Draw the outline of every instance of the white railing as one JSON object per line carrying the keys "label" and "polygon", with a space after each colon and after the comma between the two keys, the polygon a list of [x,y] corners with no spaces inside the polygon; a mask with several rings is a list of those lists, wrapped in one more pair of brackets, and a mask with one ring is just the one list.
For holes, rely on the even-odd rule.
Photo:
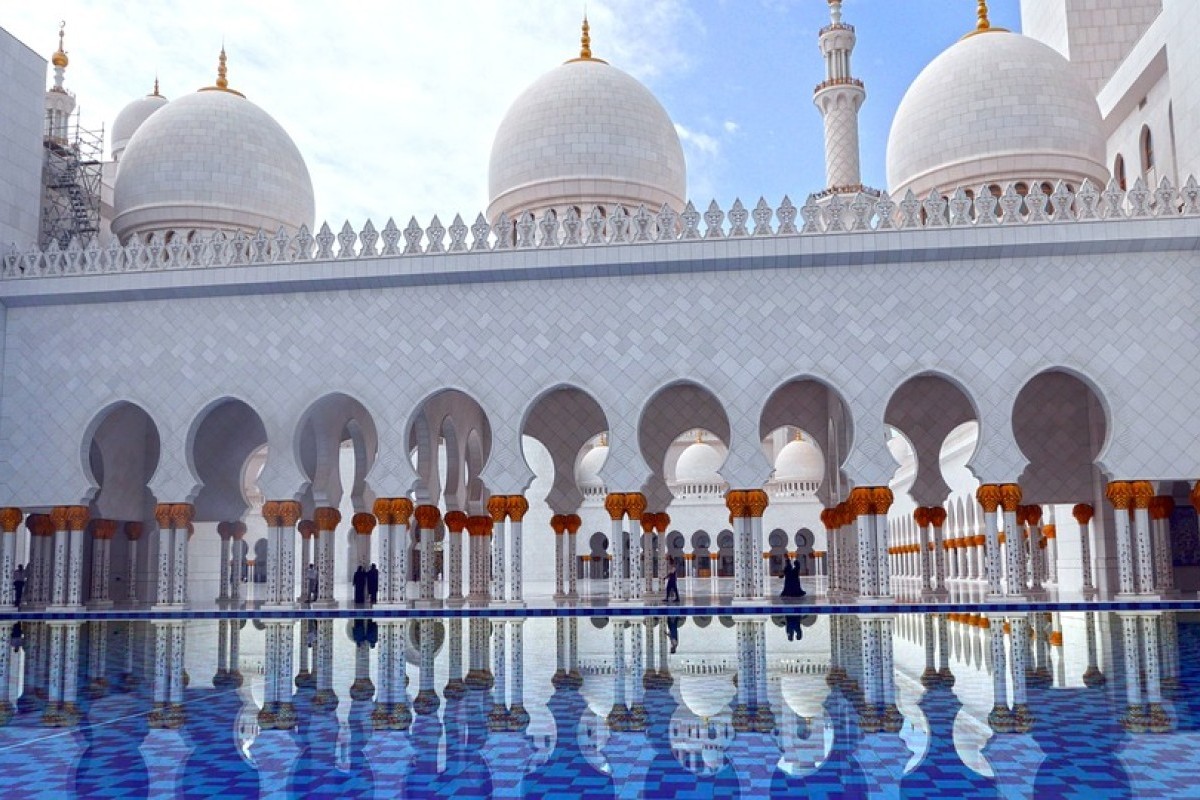
{"label": "white railing", "polygon": [[0,279],[83,275],[355,259],[369,259],[457,253],[621,245],[763,237],[779,237],[895,230],[1064,223],[1177,216],[1200,217],[1200,186],[1192,176],[1178,189],[1165,178],[1152,190],[1140,179],[1126,192],[1112,182],[1102,191],[1086,180],[1076,191],[1060,182],[1048,195],[1037,181],[1029,181],[1027,191],[1011,184],[997,197],[985,186],[972,196],[960,188],[950,198],[932,192],[924,200],[909,192],[898,203],[885,192],[877,197],[861,192],[848,202],[838,195],[819,201],[815,194],[799,209],[786,197],[774,210],[761,198],[752,210],[737,200],[727,212],[713,201],[702,214],[689,202],[681,214],[666,206],[656,212],[641,206],[632,212],[619,205],[607,216],[596,206],[585,217],[570,209],[560,218],[552,211],[536,219],[528,212],[515,221],[503,216],[492,226],[481,213],[469,228],[458,214],[448,228],[436,217],[423,229],[413,217],[403,230],[390,219],[381,232],[369,221],[357,232],[347,221],[336,235],[326,222],[314,236],[305,226],[293,235],[282,229],[274,233],[171,231],[155,233],[122,246],[115,240],[105,247],[73,241],[64,249],[53,241],[46,250],[10,248],[0,263]]}

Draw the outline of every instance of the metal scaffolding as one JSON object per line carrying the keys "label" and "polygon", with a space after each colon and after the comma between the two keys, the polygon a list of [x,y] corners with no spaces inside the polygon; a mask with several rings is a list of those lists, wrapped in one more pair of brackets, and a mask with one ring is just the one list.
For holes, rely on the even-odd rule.
{"label": "metal scaffolding", "polygon": [[43,249],[56,241],[61,248],[66,248],[74,238],[82,248],[93,241],[99,232],[100,224],[103,130],[95,131],[81,128],[77,112],[62,136],[52,135],[49,129],[44,139],[43,194],[39,243]]}

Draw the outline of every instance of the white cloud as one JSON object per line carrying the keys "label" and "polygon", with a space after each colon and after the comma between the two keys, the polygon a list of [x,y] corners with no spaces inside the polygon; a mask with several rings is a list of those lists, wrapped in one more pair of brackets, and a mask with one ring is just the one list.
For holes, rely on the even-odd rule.
{"label": "white cloud", "polygon": [[[67,20],[66,43],[71,60],[65,85],[77,95],[85,127],[108,127],[124,104],[149,92],[157,72],[164,95],[175,98],[214,81],[217,54],[223,40],[228,52],[229,82],[276,118],[295,140],[307,162],[315,188],[318,218],[338,227],[347,217],[356,227],[369,217],[380,227],[392,215],[402,227],[412,215],[425,224],[436,212],[447,225],[457,212],[469,221],[486,206],[488,161],[492,137],[510,103],[540,75],[578,53],[581,5],[547,0],[495,3],[449,0],[440,3],[332,2],[138,1],[115,5],[97,0],[66,0],[53,4],[18,4],[5,9],[4,28],[46,57],[54,50],[59,19]],[[588,5],[594,53],[645,81],[688,69],[679,38],[700,23],[679,0],[612,0]]]}
{"label": "white cloud", "polygon": [[728,134],[733,134],[737,133],[740,127],[735,121],[730,120],[726,120],[723,124],[724,131]]}
{"label": "white cloud", "polygon": [[685,149],[691,148],[707,156],[715,157],[719,154],[720,144],[716,138],[706,133],[691,130],[679,123],[675,123],[674,127]]}

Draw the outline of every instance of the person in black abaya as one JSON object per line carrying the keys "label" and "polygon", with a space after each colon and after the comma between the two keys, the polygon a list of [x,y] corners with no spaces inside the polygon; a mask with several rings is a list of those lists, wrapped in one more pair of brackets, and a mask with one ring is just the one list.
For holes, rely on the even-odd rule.
{"label": "person in black abaya", "polygon": [[800,581],[800,568],[798,562],[785,557],[783,572],[783,587],[781,593],[781,599],[790,600],[799,599],[807,593],[802,589]]}
{"label": "person in black abaya", "polygon": [[357,605],[365,604],[368,585],[367,586],[368,579],[367,572],[361,565],[357,568],[353,577],[354,595],[354,603]]}
{"label": "person in black abaya", "polygon": [[372,563],[367,573],[367,588],[370,604],[374,605],[377,599],[379,583],[379,571],[376,564]]}

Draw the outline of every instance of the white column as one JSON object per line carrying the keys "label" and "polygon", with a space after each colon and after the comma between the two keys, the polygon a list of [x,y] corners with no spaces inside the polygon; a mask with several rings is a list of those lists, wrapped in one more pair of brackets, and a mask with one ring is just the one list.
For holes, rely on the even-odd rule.
{"label": "white column", "polygon": [[1117,545],[1119,593],[1123,595],[1133,594],[1136,590],[1129,510],[1132,499],[1132,489],[1128,481],[1113,481],[1108,484],[1106,495],[1114,507],[1115,536]]}
{"label": "white column", "polygon": [[407,498],[394,498],[391,504],[391,510],[393,522],[393,537],[391,549],[393,584],[393,602],[406,603],[408,598],[408,583],[411,572],[409,563],[410,539],[410,531],[413,518],[413,503]]}
{"label": "white column", "polygon": [[220,541],[219,570],[219,582],[217,602],[224,602],[229,600],[230,580],[232,569],[230,558],[231,523],[226,521],[220,521],[217,527],[217,531]]}
{"label": "white column", "polygon": [[875,596],[879,594],[877,550],[874,539],[874,518],[869,488],[857,487],[851,491],[849,501],[854,516],[855,538],[857,551],[858,581],[858,593],[863,596]]}
{"label": "white column", "polygon": [[1000,489],[1005,522],[1007,566],[1007,577],[1006,594],[1010,596],[1019,596],[1024,594],[1026,589],[1026,575],[1023,542],[1023,527],[1017,523],[1017,510],[1021,496],[1019,485],[1010,483],[1001,485]]}
{"label": "white column", "polygon": [[509,532],[511,536],[510,547],[510,562],[508,600],[514,603],[519,603],[523,601],[523,525],[522,520],[529,507],[527,500],[521,495],[511,495],[507,497],[506,508],[509,519]]}
{"label": "white column", "polygon": [[982,509],[985,525],[985,549],[982,555],[985,561],[988,594],[994,596],[1003,594],[1001,583],[1000,549],[997,517],[996,513],[1001,499],[999,486],[995,484],[984,484],[979,487],[976,494],[977,501]]}
{"label": "white column", "polygon": [[1156,502],[1151,504],[1151,526],[1155,558],[1155,587],[1158,591],[1169,593],[1174,592],[1173,557],[1170,533],[1170,518],[1174,510],[1174,500],[1169,496],[1163,495],[1155,498]]}
{"label": "white column", "polygon": [[192,506],[184,504],[176,504],[173,508],[173,523],[174,527],[173,538],[174,551],[173,556],[174,574],[172,588],[171,603],[181,606],[187,602],[188,564],[188,550],[189,540],[193,530],[191,523],[191,516]]}
{"label": "white column", "polygon": [[243,545],[246,526],[241,520],[232,522],[230,549],[230,553],[229,597],[232,602],[241,599],[242,591],[241,586],[243,571],[245,567],[245,555]]}
{"label": "white column", "polygon": [[437,526],[441,518],[440,510],[436,506],[430,505],[421,505],[416,508],[415,513],[419,537],[420,557],[420,576],[418,590],[418,599],[424,603],[432,603],[435,598],[435,569],[433,544]]}
{"label": "white column", "polygon": [[929,543],[930,539],[929,524],[929,507],[918,507],[914,512],[913,518],[918,530],[918,558],[919,574],[923,594],[933,592],[933,586],[930,561]]}
{"label": "white column", "polygon": [[574,513],[566,516],[567,572],[567,588],[568,596],[572,598],[578,598],[578,559],[577,555],[578,531],[581,525],[581,518]]}
{"label": "white column", "polygon": [[769,501],[765,490],[748,490],[746,495],[749,514],[747,521],[749,528],[749,542],[748,563],[754,579],[752,589],[753,597],[765,598],[770,589],[769,569],[770,565],[769,557],[764,558],[764,544],[762,518]]}
{"label": "white column", "polygon": [[466,514],[460,511],[447,514],[444,519],[448,541],[447,588],[447,594],[449,599],[457,603],[463,600],[463,534],[467,519]]}
{"label": "white column", "polygon": [[1057,528],[1055,508],[1055,504],[1049,504],[1044,507],[1046,521],[1043,527],[1043,535],[1047,541],[1046,553],[1047,559],[1047,581],[1058,586],[1058,561]]}
{"label": "white column", "polygon": [[506,553],[505,542],[506,521],[508,516],[507,505],[507,497],[500,495],[489,497],[487,507],[492,519],[493,527],[491,543],[491,566],[490,599],[494,602],[503,602],[505,598],[505,557]]}
{"label": "white column", "polygon": [[1148,481],[1137,481],[1132,483],[1133,497],[1133,524],[1137,571],[1136,589],[1140,593],[1153,593],[1155,586],[1154,567],[1152,557],[1149,510],[1149,504],[1154,495],[1152,484]]}
{"label": "white column", "polygon": [[624,555],[623,551],[624,529],[625,495],[616,493],[611,493],[606,497],[605,506],[610,516],[611,523],[609,552],[611,556],[609,582],[609,594],[611,600],[622,600],[625,596],[625,586],[623,565]]}
{"label": "white column", "polygon": [[[24,518],[20,508],[0,508],[0,527],[2,531],[0,535],[0,608],[12,608],[15,603],[13,582],[12,577],[15,570],[16,536],[17,529]],[[0,690],[4,690],[4,685],[0,683]],[[7,658],[6,652],[3,658]]]}
{"label": "white column", "polygon": [[171,579],[174,554],[174,534],[172,522],[172,508],[170,504],[158,504],[155,514],[158,530],[157,538],[158,546],[158,561],[157,586],[155,602],[160,605],[170,604],[173,595]]}
{"label": "white column", "polygon": [[[336,562],[336,528],[341,519],[340,510],[330,507],[322,507],[315,510],[314,517],[317,527],[317,539],[315,544],[317,553],[318,589],[317,602],[327,606],[335,602],[334,593]],[[281,556],[284,550],[283,539],[293,539],[285,525],[281,537]],[[281,598],[290,598],[293,593],[289,591],[281,591]]]}
{"label": "white column", "polygon": [[890,565],[888,559],[888,550],[890,542],[890,535],[887,513],[893,501],[893,493],[886,487],[872,487],[873,538],[875,542],[877,591],[880,596],[891,596]]}
{"label": "white column", "polygon": [[124,530],[128,544],[128,553],[126,581],[127,602],[135,603],[140,600],[138,589],[138,558],[139,544],[143,529],[143,524],[139,521],[130,521],[125,523]]}
{"label": "white column", "polygon": [[1031,575],[1031,589],[1036,592],[1040,592],[1043,588],[1042,584],[1045,566],[1045,553],[1042,547],[1041,507],[1036,505],[1026,506],[1025,516],[1029,527],[1029,544]]}
{"label": "white column", "polygon": [[947,515],[945,508],[939,506],[930,508],[930,519],[932,530],[933,560],[933,570],[932,581],[934,590],[939,593],[946,593],[947,586],[946,552],[944,534],[944,526]]}
{"label": "white column", "polygon": [[373,505],[373,512],[379,524],[378,566],[379,570],[379,598],[381,603],[388,604],[396,602],[394,587],[394,580],[392,553],[392,549],[395,537],[393,519],[390,506],[390,498],[378,498]]}
{"label": "white column", "polygon": [[565,595],[565,569],[564,538],[566,530],[565,515],[556,514],[551,517],[551,526],[554,533],[555,551],[555,599],[562,599]]}

